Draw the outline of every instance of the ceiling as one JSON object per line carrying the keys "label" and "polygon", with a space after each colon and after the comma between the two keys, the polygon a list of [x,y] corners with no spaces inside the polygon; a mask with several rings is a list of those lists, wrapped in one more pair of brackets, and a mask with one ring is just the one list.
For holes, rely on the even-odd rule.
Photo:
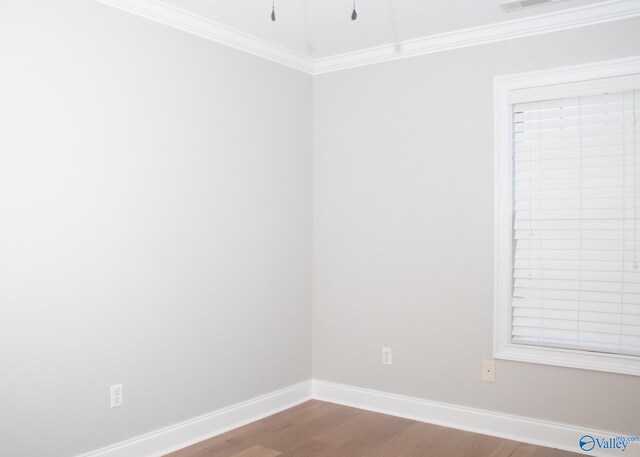
{"label": "ceiling", "polygon": [[591,4],[604,2],[597,0],[570,0],[527,8],[516,12],[507,13],[499,6],[500,0],[356,0],[358,19],[351,21],[352,0],[275,0],[277,22],[270,21],[271,0],[162,0],[162,2],[191,12],[219,23],[312,58],[320,58],[436,34],[474,27]]}
{"label": "ceiling", "polygon": [[352,0],[275,0],[276,22],[270,21],[271,0],[96,0],[270,59],[312,73],[327,71],[405,56],[564,29],[640,15],[640,0],[555,0],[551,3],[527,8],[508,13],[499,6],[505,0],[356,0],[358,19],[351,21]]}

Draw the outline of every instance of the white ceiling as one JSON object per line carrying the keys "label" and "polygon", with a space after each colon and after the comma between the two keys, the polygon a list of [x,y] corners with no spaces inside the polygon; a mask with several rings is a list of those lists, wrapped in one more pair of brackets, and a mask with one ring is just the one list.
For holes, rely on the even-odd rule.
{"label": "white ceiling", "polygon": [[312,58],[319,58],[436,34],[469,28],[603,2],[599,0],[570,0],[533,7],[506,14],[499,5],[501,0],[356,0],[358,19],[351,21],[352,0],[276,0],[276,23],[270,20],[271,0],[161,0],[161,2],[193,13],[229,27]]}
{"label": "white ceiling", "polygon": [[351,21],[352,0],[275,0],[277,21],[271,22],[271,0],[96,0],[110,5],[313,74],[415,55],[577,27],[631,17],[640,16],[640,0],[555,0],[551,3],[507,13],[498,5],[504,0],[357,0],[358,20]]}

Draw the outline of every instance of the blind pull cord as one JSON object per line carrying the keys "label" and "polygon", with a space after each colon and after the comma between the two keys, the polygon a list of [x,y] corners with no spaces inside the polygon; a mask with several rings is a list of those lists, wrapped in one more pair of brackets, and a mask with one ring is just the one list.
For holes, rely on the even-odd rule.
{"label": "blind pull cord", "polygon": [[636,91],[633,92],[632,106],[633,112],[632,110],[633,118],[632,116],[633,132],[633,168],[634,196],[633,200],[634,206],[634,224],[633,251],[634,249],[633,258],[633,268],[637,270],[638,269],[637,254],[637,198],[636,153],[636,145],[637,141],[636,136],[636,127],[637,121],[635,100],[636,96]]}

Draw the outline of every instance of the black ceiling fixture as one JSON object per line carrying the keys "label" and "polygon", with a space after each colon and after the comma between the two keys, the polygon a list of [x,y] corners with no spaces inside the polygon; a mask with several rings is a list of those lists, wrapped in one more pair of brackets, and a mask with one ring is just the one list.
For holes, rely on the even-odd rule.
{"label": "black ceiling fixture", "polygon": [[356,4],[356,0],[353,0],[353,11],[351,16],[351,20],[354,21],[357,19]]}

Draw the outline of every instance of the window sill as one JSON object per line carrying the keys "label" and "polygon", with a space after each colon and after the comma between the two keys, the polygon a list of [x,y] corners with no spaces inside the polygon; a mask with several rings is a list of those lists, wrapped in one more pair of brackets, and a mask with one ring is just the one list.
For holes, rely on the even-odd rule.
{"label": "window sill", "polygon": [[529,346],[518,344],[508,344],[503,347],[494,350],[494,358],[508,360],[590,370],[640,376],[640,358],[633,356],[581,351],[565,349]]}

